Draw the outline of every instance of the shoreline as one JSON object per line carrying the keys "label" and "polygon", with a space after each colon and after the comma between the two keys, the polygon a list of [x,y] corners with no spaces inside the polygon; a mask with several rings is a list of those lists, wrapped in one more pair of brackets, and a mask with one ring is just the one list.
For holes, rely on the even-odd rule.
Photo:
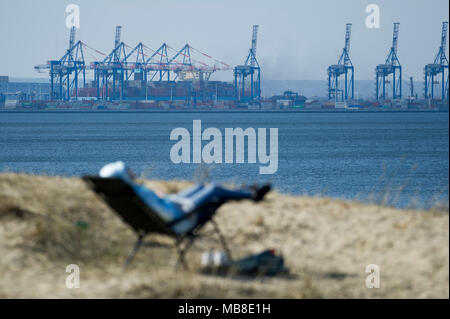
{"label": "shoreline", "polygon": [[380,110],[247,110],[249,109],[241,110],[213,110],[215,109],[207,110],[183,110],[179,109],[173,110],[140,110],[138,109],[134,110],[130,109],[124,110],[67,110],[62,109],[58,110],[10,110],[0,109],[0,113],[449,113],[449,110],[392,110],[388,109]]}

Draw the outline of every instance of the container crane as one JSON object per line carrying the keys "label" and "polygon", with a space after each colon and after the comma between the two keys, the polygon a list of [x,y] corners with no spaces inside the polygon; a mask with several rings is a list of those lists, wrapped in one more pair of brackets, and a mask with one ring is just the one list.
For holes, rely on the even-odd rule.
{"label": "container crane", "polygon": [[[179,73],[180,75],[185,74],[183,73],[187,71],[191,72],[194,72],[194,68],[192,62],[190,48],[189,44],[185,44],[182,49],[181,49],[169,60],[168,64],[171,71],[175,73],[175,76],[173,80],[177,80]],[[180,57],[181,58],[181,62],[176,60]]]}
{"label": "container crane", "polygon": [[86,68],[83,49],[83,44],[81,41],[75,42],[76,28],[72,27],[70,30],[69,46],[63,57],[58,60],[50,60],[44,65],[39,65],[35,66],[35,70],[41,73],[48,71],[50,76],[50,99],[55,100],[71,100],[71,91],[74,92],[75,99],[78,98],[78,92],[79,76],[83,74],[83,83],[85,86],[86,80],[85,74]]}
{"label": "container crane", "polygon": [[[349,98],[354,99],[354,69],[353,65],[349,56],[350,45],[351,31],[352,23],[346,23],[345,45],[341,55],[339,59],[337,64],[329,66],[327,71],[328,75],[328,99],[339,100],[339,95],[341,101],[348,100]],[[343,90],[339,88],[339,78],[344,74],[344,88]]]}
{"label": "container crane", "polygon": [[[260,67],[256,57],[257,37],[259,25],[253,25],[252,40],[250,49],[244,64],[243,65],[239,65],[234,68],[234,77],[235,97],[238,101],[245,102],[259,100],[261,96],[260,79]],[[246,86],[246,78],[250,75],[250,93],[251,94],[247,95],[245,90]]]}
{"label": "container crane", "polygon": [[[387,96],[386,95],[386,84],[389,83],[388,77],[392,73],[392,99],[402,99],[402,67],[398,58],[397,51],[398,41],[399,27],[400,23],[396,22],[395,21],[393,29],[393,37],[392,46],[386,59],[385,63],[377,65],[375,70],[376,76],[376,99],[379,100],[380,99],[385,100]],[[398,72],[398,78],[396,77]]]}
{"label": "container crane", "polygon": [[[131,51],[127,54],[124,60],[125,62],[124,69],[125,67],[125,79],[128,81],[134,74],[134,80],[144,80],[145,58],[144,48],[145,46],[141,41],[133,48],[130,47]],[[129,60],[135,55],[135,59],[132,61]]]}
{"label": "container crane", "polygon": [[[424,69],[425,78],[424,89],[424,93],[425,99],[434,99],[435,95],[435,85],[440,83],[434,80],[441,73],[441,99],[444,100],[449,98],[449,64],[448,60],[446,56],[446,42],[448,26],[448,22],[442,22],[441,45],[435,58],[434,63],[426,65]],[[445,73],[448,73],[446,78]]]}
{"label": "container crane", "polygon": [[165,74],[167,74],[167,81],[170,81],[170,71],[169,66],[168,45],[164,42],[145,62],[145,74],[144,76],[146,80],[149,73],[154,72],[149,81],[153,81],[155,77],[159,74],[159,81],[162,81]]}
{"label": "container crane", "polygon": [[[127,54],[125,49],[126,45],[121,41],[121,26],[116,26],[114,48],[109,55],[108,54],[102,62],[93,62],[92,67],[94,70],[94,78],[97,88],[97,98],[101,99],[101,91],[103,94],[102,98],[113,100],[118,98],[122,99],[123,93],[126,61]],[[111,95],[109,97],[109,84],[110,78],[112,81]],[[117,81],[119,82],[120,90],[118,93],[116,87]]]}

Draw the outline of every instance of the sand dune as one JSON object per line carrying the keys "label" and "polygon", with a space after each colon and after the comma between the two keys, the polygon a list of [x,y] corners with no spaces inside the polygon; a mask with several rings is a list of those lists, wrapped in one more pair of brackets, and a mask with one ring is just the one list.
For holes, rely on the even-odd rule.
{"label": "sand dune", "polygon": [[[447,209],[436,209],[429,211],[402,210],[386,207],[324,198],[289,196],[274,192],[269,195],[266,201],[256,204],[249,201],[226,204],[220,209],[216,218],[233,249],[234,256],[239,257],[271,247],[282,253],[291,273],[287,276],[255,279],[201,275],[198,271],[200,255],[205,250],[219,249],[220,245],[214,239],[199,240],[187,257],[192,269],[175,271],[173,265],[176,256],[171,240],[160,236],[148,236],[148,246],[141,251],[128,271],[122,272],[121,266],[135,238],[131,230],[100,200],[79,179],[5,173],[0,175],[0,298],[84,298],[88,297],[103,298],[243,298],[449,298],[449,215]],[[65,285],[67,264],[80,265],[81,288],[68,290]],[[190,184],[183,181],[144,181],[147,185],[165,192],[174,192]],[[380,288],[368,289],[365,285],[367,264],[377,264],[380,268]]]}

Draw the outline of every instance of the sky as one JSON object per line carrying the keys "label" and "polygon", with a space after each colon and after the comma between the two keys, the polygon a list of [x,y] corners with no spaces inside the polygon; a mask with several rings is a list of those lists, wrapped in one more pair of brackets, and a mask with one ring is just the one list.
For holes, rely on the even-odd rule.
{"label": "sky", "polygon": [[[46,77],[34,71],[34,66],[62,56],[68,45],[69,31],[65,24],[67,14],[65,10],[68,4],[77,4],[80,9],[80,27],[77,31],[77,39],[102,52],[108,53],[113,49],[115,26],[122,25],[122,40],[133,48],[139,41],[156,50],[163,42],[179,50],[185,43],[233,66],[243,63],[251,44],[252,24],[259,24],[257,57],[262,70],[262,78],[274,80],[326,80],[326,69],[331,64],[336,64],[343,47],[346,23],[353,23],[350,51],[350,57],[355,67],[355,80],[373,80],[375,66],[384,62],[392,42],[392,22],[400,22],[398,53],[405,79],[412,75],[417,80],[422,79],[424,65],[432,62],[439,46],[442,21],[448,21],[449,4],[447,0],[276,0],[90,0],[13,0],[0,0],[0,74],[12,77]],[[368,14],[365,10],[368,4],[377,4],[380,9],[380,27],[370,29],[364,24]],[[221,71],[213,75],[210,79],[221,80],[232,80],[232,71]],[[89,62],[96,57],[87,52],[86,57]]]}

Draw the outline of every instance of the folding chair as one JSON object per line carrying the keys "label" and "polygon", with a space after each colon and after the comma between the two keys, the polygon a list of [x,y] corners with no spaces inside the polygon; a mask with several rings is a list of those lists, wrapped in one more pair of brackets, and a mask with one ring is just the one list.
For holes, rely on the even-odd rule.
{"label": "folding chair", "polygon": [[[200,237],[199,231],[207,222],[211,221],[215,231],[218,235],[222,246],[231,261],[231,254],[226,242],[217,224],[213,219],[216,211],[224,202],[217,202],[204,206],[177,219],[168,223],[161,218],[158,214],[142,201],[142,200],[127,183],[118,178],[103,178],[95,176],[84,176],[83,179],[89,186],[94,191],[133,229],[137,235],[137,239],[124,264],[124,269],[129,265],[143,243],[145,236],[151,233],[156,233],[166,235],[175,239],[175,244],[178,254],[177,265],[182,264],[186,269],[185,255],[193,243],[196,238]],[[195,214],[199,214],[199,221],[189,232],[182,234],[176,234],[171,227]]]}

